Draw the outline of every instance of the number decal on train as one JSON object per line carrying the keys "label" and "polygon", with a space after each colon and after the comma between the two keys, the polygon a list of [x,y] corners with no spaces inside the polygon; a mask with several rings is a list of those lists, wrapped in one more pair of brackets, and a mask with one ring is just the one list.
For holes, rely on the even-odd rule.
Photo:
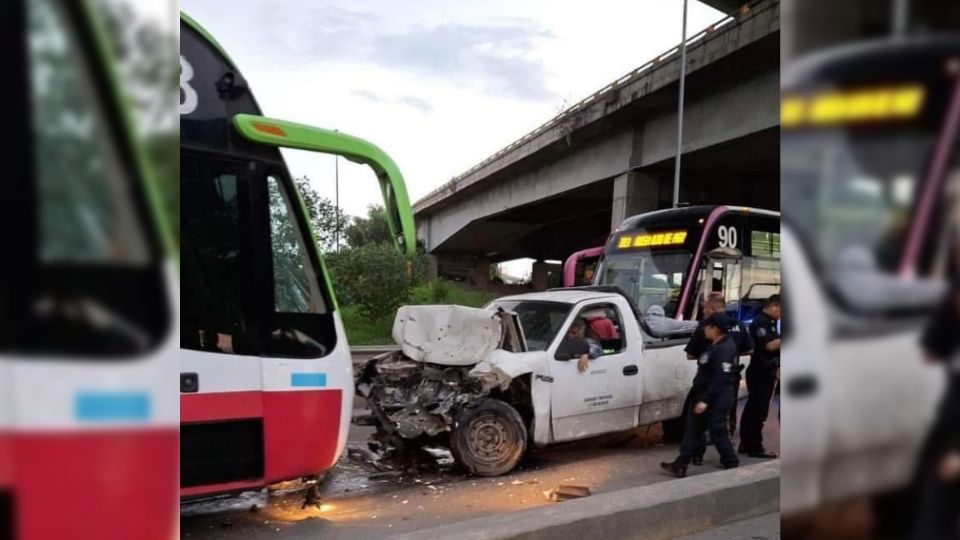
{"label": "number decal on train", "polygon": [[738,240],[737,229],[732,226],[727,227],[721,225],[718,229],[719,245],[720,247],[736,249],[737,247]]}
{"label": "number decal on train", "polygon": [[194,76],[194,71],[192,66],[182,54],[180,57],[180,92],[181,96],[180,101],[180,115],[188,115],[194,112],[198,105],[198,96],[197,92],[190,83]]}

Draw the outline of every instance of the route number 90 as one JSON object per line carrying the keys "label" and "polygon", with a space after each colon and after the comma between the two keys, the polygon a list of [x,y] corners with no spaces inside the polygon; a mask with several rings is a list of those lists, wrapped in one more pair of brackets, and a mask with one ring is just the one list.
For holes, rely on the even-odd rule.
{"label": "route number 90", "polygon": [[737,249],[738,237],[737,229],[732,226],[720,226],[718,229],[719,247]]}

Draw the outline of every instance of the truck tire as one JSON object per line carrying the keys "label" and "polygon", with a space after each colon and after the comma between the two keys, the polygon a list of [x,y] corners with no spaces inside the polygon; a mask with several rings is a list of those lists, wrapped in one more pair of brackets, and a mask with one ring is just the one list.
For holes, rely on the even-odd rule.
{"label": "truck tire", "polygon": [[503,475],[513,470],[524,456],[527,448],[528,430],[517,410],[503,401],[488,398],[466,406],[456,417],[450,439],[451,452],[457,463],[464,467],[470,474],[487,477]]}

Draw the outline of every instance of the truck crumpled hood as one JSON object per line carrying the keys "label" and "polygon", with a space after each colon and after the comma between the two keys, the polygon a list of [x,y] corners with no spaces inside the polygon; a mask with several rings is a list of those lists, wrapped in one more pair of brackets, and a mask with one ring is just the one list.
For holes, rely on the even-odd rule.
{"label": "truck crumpled hood", "polygon": [[432,305],[428,306],[404,306],[399,309],[393,325],[392,336],[406,357],[415,361],[448,366],[468,366],[477,364],[499,347],[502,334],[500,315],[496,310],[481,309],[452,305]]}
{"label": "truck crumpled hood", "polygon": [[544,352],[510,352],[502,347],[511,340],[504,337],[517,323],[513,314],[501,311],[445,305],[441,306],[405,306],[398,311],[393,328],[393,337],[402,350],[375,357],[356,369],[356,382],[357,395],[365,397],[371,414],[362,422],[378,427],[378,440],[397,447],[392,438],[413,439],[423,436],[431,437],[450,431],[457,412],[469,402],[486,397],[494,392],[507,390],[517,377],[546,369],[548,363]]}

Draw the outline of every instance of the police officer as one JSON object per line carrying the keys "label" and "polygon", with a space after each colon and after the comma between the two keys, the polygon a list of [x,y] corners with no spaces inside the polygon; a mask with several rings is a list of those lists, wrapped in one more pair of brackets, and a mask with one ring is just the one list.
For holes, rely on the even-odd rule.
{"label": "police officer", "polygon": [[755,346],[750,363],[746,371],[746,379],[749,396],[741,418],[741,439],[739,452],[755,458],[776,459],[776,454],[764,449],[762,433],[764,423],[768,416],[770,404],[776,384],[780,362],[780,349],[781,339],[778,327],[778,322],[781,316],[780,296],[776,293],[765,302],[762,313],[757,316],[751,324],[750,331]]}
{"label": "police officer", "polygon": [[[699,360],[701,370],[694,383],[695,401],[691,413],[695,416],[705,416],[707,430],[720,455],[721,465],[727,469],[739,467],[739,460],[733,448],[728,429],[728,418],[730,409],[733,405],[734,389],[740,370],[739,357],[736,344],[730,333],[735,324],[723,311],[714,313],[703,321],[704,336],[711,344]],[[660,464],[664,470],[681,478],[686,475],[687,467],[698,453],[703,440],[703,422],[689,421],[686,427],[680,453],[675,461]]]}
{"label": "police officer", "polygon": [[[726,301],[721,296],[711,296],[703,307],[703,317],[687,345],[685,351],[689,360],[698,360],[707,350],[710,344],[704,334],[704,321],[715,313],[723,313],[726,307]],[[735,342],[740,356],[752,354],[753,342],[749,333],[743,324],[738,321],[734,321],[734,325],[731,329],[731,336]],[[684,426],[688,422],[700,422],[699,431],[705,434],[707,431],[705,415],[692,415],[691,410],[695,402],[695,389],[691,387],[684,404],[683,410]],[[692,458],[693,465],[702,465],[706,447],[706,438],[702,437],[698,452]],[[739,379],[735,388],[734,403],[730,413],[730,428],[731,436],[736,430],[736,395],[739,388]],[[703,366],[698,365],[697,377],[705,376]]]}

